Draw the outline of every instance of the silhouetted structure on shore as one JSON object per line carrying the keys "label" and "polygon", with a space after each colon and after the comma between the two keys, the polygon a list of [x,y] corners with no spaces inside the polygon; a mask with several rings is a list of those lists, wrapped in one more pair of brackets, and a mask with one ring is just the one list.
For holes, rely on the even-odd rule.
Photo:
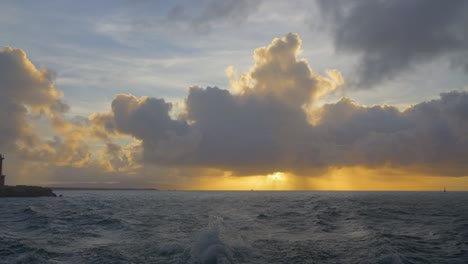
{"label": "silhouetted structure on shore", "polygon": [[27,186],[23,185],[11,186],[5,186],[5,178],[6,176],[2,174],[4,156],[0,153],[0,198],[5,197],[44,197],[42,196],[56,197],[56,194],[53,193],[52,189],[38,186]]}
{"label": "silhouetted structure on shore", "polygon": [[5,186],[5,177],[7,176],[3,175],[2,169],[3,167],[3,163],[4,157],[1,153],[0,155],[0,186]]}

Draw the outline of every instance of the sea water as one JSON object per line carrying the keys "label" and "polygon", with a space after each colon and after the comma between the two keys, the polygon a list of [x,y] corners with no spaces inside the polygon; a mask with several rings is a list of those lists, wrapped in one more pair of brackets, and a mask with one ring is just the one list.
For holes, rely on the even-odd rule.
{"label": "sea water", "polygon": [[468,263],[468,193],[463,192],[255,192],[129,191],[56,191],[62,198],[6,198],[0,200],[0,263],[229,263]]}

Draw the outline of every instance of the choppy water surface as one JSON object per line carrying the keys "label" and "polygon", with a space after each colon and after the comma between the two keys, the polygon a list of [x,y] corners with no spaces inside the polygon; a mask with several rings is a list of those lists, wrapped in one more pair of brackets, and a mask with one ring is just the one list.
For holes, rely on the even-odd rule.
{"label": "choppy water surface", "polygon": [[178,192],[156,191],[60,191],[64,198],[8,198],[0,200],[0,263],[273,263],[468,263],[468,193],[458,192],[439,193],[435,192],[264,192]]}

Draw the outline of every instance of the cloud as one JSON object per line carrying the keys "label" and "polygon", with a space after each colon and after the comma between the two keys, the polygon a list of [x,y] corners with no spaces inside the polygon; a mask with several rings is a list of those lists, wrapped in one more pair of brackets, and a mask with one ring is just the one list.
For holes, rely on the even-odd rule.
{"label": "cloud", "polygon": [[[172,104],[166,102],[162,99],[143,97],[139,99],[132,95],[118,94],[112,102],[112,109],[111,113],[98,113],[91,116],[90,119],[94,132],[98,137],[107,138],[107,134],[120,135],[130,135],[139,140],[142,140],[145,153],[149,152],[162,158],[177,155],[176,144],[185,137],[188,132],[188,123],[184,120],[173,120],[170,116],[170,112],[172,108]],[[170,144],[167,149],[163,146]],[[187,143],[183,146],[187,148]],[[147,153],[145,157],[150,156]]]}
{"label": "cloud", "polygon": [[[108,121],[94,124],[98,127],[107,127],[106,132],[130,135],[142,141],[143,163],[174,167],[212,168],[231,172],[237,175],[248,175],[269,174],[279,171],[302,175],[319,175],[331,168],[350,167],[365,167],[370,168],[389,167],[440,175],[462,176],[466,174],[465,158],[468,154],[468,114],[468,94],[464,92],[442,93],[440,99],[417,104],[403,111],[395,107],[386,105],[368,106],[360,105],[346,97],[337,102],[319,106],[315,104],[320,97],[337,89],[344,81],[339,72],[335,70],[328,71],[328,76],[323,76],[313,71],[306,60],[299,58],[301,41],[297,34],[288,34],[283,38],[273,40],[270,45],[255,50],[254,57],[255,63],[249,72],[238,75],[233,69],[227,70],[235,89],[230,91],[214,87],[190,87],[185,103],[185,112],[173,120],[170,104],[161,99],[143,97],[139,99],[129,95],[117,95],[112,104],[112,112],[99,114],[99,118]],[[311,124],[309,114],[315,121]]]}
{"label": "cloud", "polygon": [[[55,73],[45,68],[39,69],[32,64],[23,50],[9,47],[0,49],[0,92],[1,96],[0,101],[0,149],[3,153],[14,154],[18,159],[36,162],[46,162],[58,165],[63,164],[72,164],[76,166],[83,166],[90,158],[90,149],[83,140],[86,130],[83,125],[66,119],[64,115],[70,108],[62,99],[63,95],[61,91],[54,86]],[[43,138],[31,121],[35,119],[39,122],[48,122],[53,134],[49,140]]]}
{"label": "cloud", "polygon": [[468,11],[468,3],[462,0],[448,1],[426,1],[422,0],[408,1],[403,0],[389,1],[375,1],[371,0],[357,1],[319,1],[319,6],[326,21],[330,22],[336,51],[360,55],[355,84],[362,88],[372,87],[383,81],[394,79],[400,74],[421,64],[431,62],[439,58],[444,57],[451,59],[454,66],[460,66],[466,70],[468,63],[467,57],[468,51],[468,19],[465,15]]}
{"label": "cloud", "polygon": [[24,150],[40,148],[42,152],[46,152],[50,151],[37,135],[27,120],[31,114],[36,115],[44,114],[49,115],[58,116],[67,111],[68,107],[61,99],[62,95],[60,91],[56,89],[53,84],[54,73],[46,69],[37,69],[28,59],[25,52],[20,49],[5,47],[0,50],[0,95],[0,129],[1,133],[0,142],[0,148],[4,150],[10,150],[22,148]]}
{"label": "cloud", "polygon": [[112,16],[107,18],[99,23],[97,29],[98,32],[107,34],[112,36],[118,40],[123,41],[122,34],[152,30],[165,30],[169,29],[173,33],[179,31],[188,34],[208,34],[215,28],[228,25],[245,23],[254,14],[261,2],[260,0],[226,0],[222,1],[210,0],[194,0],[190,1],[178,1],[174,3],[161,1],[134,1],[125,4]]}
{"label": "cloud", "polygon": [[377,167],[382,166],[405,167],[409,170],[422,170],[429,174],[466,176],[466,166],[463,160],[468,156],[467,145],[468,120],[466,116],[468,103],[468,92],[452,92],[441,94],[441,98],[433,101],[420,103],[400,112],[397,108],[389,106],[377,106],[369,107],[361,106],[348,99],[343,99],[337,103],[325,105],[322,110],[321,119],[315,128],[322,134],[326,134],[326,139],[323,143],[329,146],[322,149],[333,150],[327,160],[330,166],[356,166]]}
{"label": "cloud", "polygon": [[[197,87],[190,88],[186,101],[186,113],[177,120],[170,118],[170,104],[161,99],[144,97],[140,99],[126,95],[119,95],[113,100],[111,113],[95,115],[97,130],[102,131],[102,127],[108,127],[107,132],[127,134],[142,140],[145,161],[164,165],[202,167],[230,170],[240,174],[261,173],[280,169],[291,170],[295,159],[301,155],[294,149],[303,144],[304,139],[310,134],[311,127],[303,107],[313,103],[320,95],[332,91],[344,81],[338,71],[329,71],[329,76],[325,77],[311,70],[307,61],[298,57],[300,50],[301,40],[297,34],[289,34],[281,39],[275,39],[270,45],[257,49],[254,56],[255,63],[250,72],[242,75],[246,81],[239,85],[239,92],[234,94],[216,87],[201,88]],[[306,141],[305,145],[315,145]]]}
{"label": "cloud", "polygon": [[[5,48],[0,51],[0,91],[7,96],[1,98],[0,110],[1,149],[18,157],[12,165],[23,178],[35,171],[54,184],[61,181],[71,184],[119,184],[135,182],[135,186],[158,181],[166,186],[183,185],[194,180],[181,181],[207,175],[211,179],[216,175],[230,176],[265,175],[282,172],[288,175],[313,176],[322,175],[331,169],[352,168],[375,170],[381,168],[420,175],[466,176],[468,151],[468,91],[455,91],[441,94],[438,99],[413,105],[404,111],[389,105],[364,106],[347,97],[324,105],[318,103],[322,97],[337,90],[345,81],[338,70],[329,70],[322,74],[313,71],[308,61],[300,57],[301,41],[299,35],[292,33],[274,40],[270,44],[254,50],[254,64],[248,72],[238,74],[232,67],[227,71],[232,85],[229,90],[212,87],[190,87],[184,102],[184,110],[176,113],[172,103],[162,98],[138,97],[127,94],[116,95],[108,112],[95,113],[88,118],[65,118],[68,105],[63,102],[61,93],[54,85],[54,76],[49,70],[36,68],[21,49]],[[35,117],[47,121],[52,133],[45,138],[36,131],[32,121]]]}
{"label": "cloud", "polygon": [[[22,183],[32,184],[40,182],[69,181],[79,181],[78,176],[81,172],[81,178],[90,181],[107,182],[114,176],[121,181],[122,175],[132,175],[135,169],[139,167],[135,159],[139,159],[141,147],[136,147],[133,141],[126,143],[121,141],[117,144],[112,142],[115,136],[112,130],[121,129],[127,133],[132,125],[143,130],[148,129],[140,122],[127,122],[126,117],[121,116],[112,123],[113,127],[106,126],[104,122],[107,116],[95,114],[96,118],[91,120],[81,117],[65,117],[69,107],[62,99],[63,94],[54,84],[55,74],[51,71],[44,68],[39,69],[34,66],[23,50],[9,47],[0,49],[0,114],[0,153],[5,154],[8,160],[7,171],[14,172],[8,179],[8,183]],[[129,100],[116,101],[114,108],[116,113],[120,113],[122,108],[127,107],[131,108],[133,101]],[[141,117],[134,120],[147,120],[151,122],[159,120],[149,118],[152,114],[145,111],[144,105],[135,115]],[[153,106],[160,106],[163,111],[171,105],[160,101],[149,99],[144,102]],[[91,125],[98,120],[103,124],[101,131],[93,130],[96,126]],[[84,177],[82,173],[89,173],[89,177]],[[156,130],[146,132],[151,133]]]}
{"label": "cloud", "polygon": [[245,21],[257,7],[261,1],[255,0],[251,1],[243,0],[229,0],[223,1],[203,0],[201,1],[196,1],[189,4],[178,4],[171,8],[166,17],[169,22],[173,23],[182,28],[187,28],[194,29],[200,33],[206,33],[210,31],[212,27],[220,24],[235,23],[241,23]]}

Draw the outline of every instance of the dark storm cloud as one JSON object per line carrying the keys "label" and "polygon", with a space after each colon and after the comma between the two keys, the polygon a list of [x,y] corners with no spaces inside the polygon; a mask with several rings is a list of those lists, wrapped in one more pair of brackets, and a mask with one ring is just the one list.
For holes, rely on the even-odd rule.
{"label": "dark storm cloud", "polygon": [[468,108],[468,93],[463,92],[442,93],[440,99],[418,104],[402,112],[393,107],[385,106],[364,107],[356,104],[346,98],[335,104],[325,105],[322,110],[322,120],[314,127],[328,138],[324,143],[334,146],[336,160],[331,159],[330,164],[345,165],[360,165],[375,167],[384,165],[403,166],[414,166],[434,169],[433,173],[466,175],[466,162],[468,158],[468,119],[466,115]]}
{"label": "dark storm cloud", "polygon": [[[97,136],[103,138],[108,138],[107,134],[129,134],[143,142],[145,157],[150,156],[148,152],[162,159],[171,157],[176,154],[170,154],[176,152],[177,142],[187,136],[188,126],[186,120],[173,120],[169,115],[172,108],[172,104],[166,102],[162,99],[144,97],[139,99],[134,96],[121,94],[116,96],[112,103],[112,113],[102,113],[91,116],[91,123]],[[108,145],[108,150],[115,156],[117,151],[113,145]],[[188,148],[187,143],[183,147]]]}
{"label": "dark storm cloud", "polygon": [[347,1],[337,0],[319,0],[319,5],[327,22],[331,22],[331,26],[334,38],[335,47],[338,52],[346,52],[360,55],[356,84],[362,87],[370,87],[382,81],[393,79],[401,73],[421,63],[431,62],[435,59],[445,56],[453,60],[453,65],[468,69],[468,15],[468,2],[463,0],[443,1],[411,0],[395,0],[391,1],[373,0]]}
{"label": "dark storm cloud", "polygon": [[289,154],[287,148],[302,143],[299,139],[304,137],[308,130],[306,114],[299,107],[291,107],[279,99],[272,96],[264,97],[252,94],[237,96],[218,88],[192,88],[189,92],[187,103],[188,117],[194,124],[190,127],[201,135],[194,155],[189,161],[209,167],[218,167],[231,170],[235,168],[241,171],[247,169],[246,173],[269,170],[272,164],[282,167],[283,157]]}
{"label": "dark storm cloud", "polygon": [[161,138],[165,137],[166,133],[175,132],[182,129],[186,124],[183,122],[179,122],[170,118],[169,113],[172,107],[171,103],[166,103],[163,99],[149,98],[145,97],[140,100],[133,96],[119,95],[112,101],[112,111],[114,114],[115,127],[122,132],[131,134],[139,139],[152,138],[156,141]]}
{"label": "dark storm cloud", "polygon": [[[234,95],[227,91],[214,87],[205,89],[194,87],[190,89],[186,102],[187,106],[187,121],[173,120],[161,121],[161,116],[168,117],[168,108],[162,108],[154,104],[146,107],[153,115],[139,115],[131,114],[141,112],[139,107],[145,107],[143,103],[138,104],[137,108],[131,109],[127,107],[128,112],[116,112],[114,107],[110,115],[112,120],[131,121],[121,116],[132,116],[133,120],[129,123],[141,123],[145,126],[130,126],[124,125],[116,126],[119,133],[129,134],[141,140],[144,151],[144,161],[168,165],[183,165],[199,167],[209,167],[241,171],[246,173],[263,172],[270,169],[272,164],[282,165],[282,156],[287,155],[286,151],[289,147],[301,144],[301,140],[311,128],[307,124],[307,116],[301,108],[293,108],[273,97],[259,97],[255,95]],[[122,98],[121,94],[113,103]]]}
{"label": "dark storm cloud", "polygon": [[[146,134],[142,138],[146,162],[168,165],[205,167],[229,170],[239,174],[272,173],[276,171],[285,171],[306,175],[328,167],[359,166],[377,168],[381,166],[406,167],[432,174],[458,176],[466,174],[468,154],[468,92],[454,92],[442,94],[440,99],[418,104],[402,112],[392,106],[381,106],[365,107],[345,98],[334,104],[327,104],[321,110],[321,119],[316,125],[312,125],[307,121],[307,117],[300,107],[293,108],[274,98],[264,98],[251,95],[234,95],[225,90],[209,87],[205,89],[191,88],[187,99],[188,121],[191,125],[183,126],[183,130],[175,130],[173,126],[156,127],[158,123],[145,122],[155,127],[153,131],[165,131],[164,133]],[[134,136],[138,134],[137,129],[128,132]]]}

